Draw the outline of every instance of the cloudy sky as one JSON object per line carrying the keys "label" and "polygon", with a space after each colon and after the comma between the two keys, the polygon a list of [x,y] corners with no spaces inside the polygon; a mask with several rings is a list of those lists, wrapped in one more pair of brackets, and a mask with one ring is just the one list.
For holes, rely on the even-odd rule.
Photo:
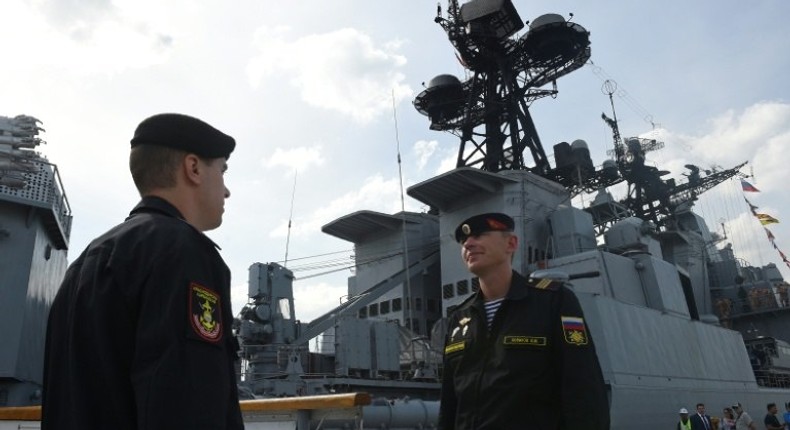
{"label": "cloudy sky", "polygon": [[[393,214],[401,209],[396,144],[401,148],[404,185],[409,186],[452,168],[459,143],[453,136],[428,130],[428,120],[413,109],[412,99],[434,75],[448,73],[465,76],[443,31],[434,21],[436,2],[411,0],[389,1],[332,0],[306,1],[236,0],[232,2],[181,0],[4,0],[0,5],[3,63],[0,69],[0,115],[29,114],[42,120],[48,144],[39,149],[59,167],[74,214],[70,258],[75,258],[91,239],[123,219],[138,199],[127,168],[128,143],[138,122],[159,112],[181,112],[204,119],[238,139],[226,178],[230,191],[223,227],[209,234],[220,246],[233,275],[234,312],[246,301],[247,268],[253,263],[284,260],[292,198],[293,212],[288,254],[292,269],[333,260],[350,262],[352,244],[321,233],[320,226],[362,208]],[[684,163],[727,168],[748,160],[745,172],[762,192],[748,195],[754,205],[784,222],[770,226],[780,248],[790,253],[790,204],[787,191],[790,138],[790,90],[787,75],[790,64],[790,31],[785,21],[790,14],[790,2],[723,0],[645,2],[514,0],[523,20],[532,20],[545,13],[574,14],[573,20],[591,32],[592,64],[558,80],[559,96],[536,101],[530,110],[547,153],[559,141],[586,140],[598,165],[611,145],[611,134],[599,115],[612,109],[600,89],[604,79],[614,79],[620,88],[615,99],[623,136],[653,135],[667,144],[650,158],[681,179]],[[790,274],[744,205],[737,182],[729,182],[710,192],[698,206],[713,228],[723,223],[740,256],[756,266],[775,262],[789,279]],[[296,271],[297,318],[307,322],[326,311],[345,294],[348,270],[310,277],[329,269]],[[407,210],[424,211],[422,204],[406,196]]]}

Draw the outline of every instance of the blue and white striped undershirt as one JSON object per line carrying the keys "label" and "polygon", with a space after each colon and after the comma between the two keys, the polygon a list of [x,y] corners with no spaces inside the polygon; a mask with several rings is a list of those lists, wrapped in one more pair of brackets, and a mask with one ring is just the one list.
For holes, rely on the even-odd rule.
{"label": "blue and white striped undershirt", "polygon": [[490,330],[495,315],[504,300],[504,297],[501,298],[485,302],[484,305],[486,313],[487,323],[488,329]]}

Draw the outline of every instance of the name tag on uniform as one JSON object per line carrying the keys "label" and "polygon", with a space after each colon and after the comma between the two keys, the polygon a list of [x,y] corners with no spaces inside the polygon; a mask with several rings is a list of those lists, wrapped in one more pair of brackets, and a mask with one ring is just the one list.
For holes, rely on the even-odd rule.
{"label": "name tag on uniform", "polygon": [[503,344],[509,346],[547,346],[547,341],[546,337],[526,336],[504,336],[503,340]]}
{"label": "name tag on uniform", "polygon": [[446,346],[444,352],[445,354],[449,354],[455,352],[462,351],[465,347],[465,341],[460,341],[462,342],[458,342],[450,344]]}

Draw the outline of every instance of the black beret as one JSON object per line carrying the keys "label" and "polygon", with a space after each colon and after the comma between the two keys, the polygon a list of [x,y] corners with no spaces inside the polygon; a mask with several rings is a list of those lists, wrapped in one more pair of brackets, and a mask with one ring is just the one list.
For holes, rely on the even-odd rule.
{"label": "black beret", "polygon": [[501,213],[486,213],[471,217],[460,223],[455,231],[455,238],[457,242],[461,243],[470,236],[476,236],[489,231],[513,231],[515,224],[513,219],[508,215]]}
{"label": "black beret", "polygon": [[192,153],[205,158],[228,158],[235,147],[235,140],[212,126],[196,118],[181,114],[171,113],[164,113],[149,117],[141,122],[136,129],[131,142],[132,147],[141,144],[147,144],[168,147]]}

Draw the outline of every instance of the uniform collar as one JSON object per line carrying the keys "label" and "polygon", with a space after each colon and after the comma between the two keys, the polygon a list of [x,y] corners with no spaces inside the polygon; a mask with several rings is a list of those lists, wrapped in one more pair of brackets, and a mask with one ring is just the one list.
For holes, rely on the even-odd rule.
{"label": "uniform collar", "polygon": [[[514,270],[513,269],[510,287],[505,297],[506,300],[521,300],[525,298],[529,295],[529,288],[527,288],[527,279]],[[481,307],[484,300],[483,296],[479,290],[470,298],[472,303],[478,303]]]}
{"label": "uniform collar", "polygon": [[148,212],[157,212],[164,215],[180,219],[185,221],[185,219],[178,209],[168,201],[158,196],[144,196],[141,200],[130,213],[128,219],[139,213]]}
{"label": "uniform collar", "polygon": [[218,245],[202,232],[186,221],[182,214],[176,207],[166,200],[157,196],[144,196],[141,200],[132,210],[126,219],[127,221],[136,215],[142,213],[158,213],[173,218],[181,220],[195,231],[217,249],[221,249]]}
{"label": "uniform collar", "polygon": [[526,298],[529,294],[529,288],[527,288],[527,284],[528,280],[523,276],[514,270],[513,269],[513,274],[510,287],[506,296],[507,300],[520,300]]}

